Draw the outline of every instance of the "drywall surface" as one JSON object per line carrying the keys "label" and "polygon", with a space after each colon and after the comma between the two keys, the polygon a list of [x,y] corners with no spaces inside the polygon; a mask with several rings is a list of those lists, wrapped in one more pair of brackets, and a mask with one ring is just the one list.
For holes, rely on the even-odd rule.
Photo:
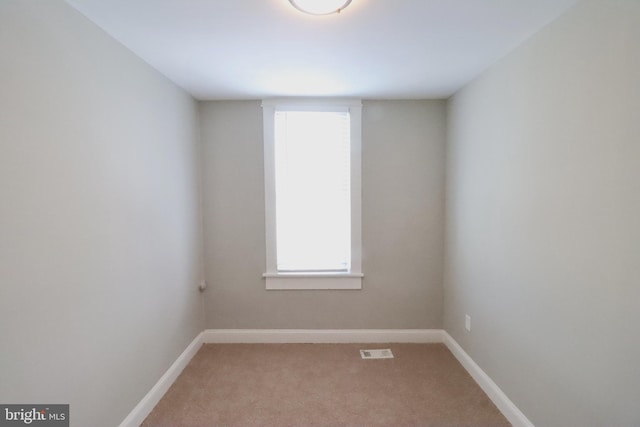
{"label": "drywall surface", "polygon": [[210,288],[206,293],[206,323],[211,328],[440,328],[442,316],[442,296],[445,112],[444,101],[367,101],[363,103],[362,179],[363,289],[355,291],[266,291],[262,275],[265,271],[264,179],[262,113],[260,101],[218,101],[200,103],[204,164],[205,272]]}
{"label": "drywall surface", "polygon": [[[497,64],[450,100],[448,111],[447,237],[445,285],[445,328],[536,426],[640,426],[640,369],[640,341],[637,327],[640,321],[640,3],[636,1],[584,1]],[[464,331],[464,314],[472,315],[472,332]]]}
{"label": "drywall surface", "polygon": [[69,403],[72,426],[112,427],[119,424],[204,326],[202,303],[197,287],[201,274],[201,234],[199,204],[197,103],[62,1],[4,0],[0,3],[0,354],[0,403]]}

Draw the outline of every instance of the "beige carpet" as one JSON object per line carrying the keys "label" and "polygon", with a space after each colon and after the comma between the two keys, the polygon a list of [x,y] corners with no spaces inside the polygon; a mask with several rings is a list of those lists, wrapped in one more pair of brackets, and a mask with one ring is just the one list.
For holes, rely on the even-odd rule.
{"label": "beige carpet", "polygon": [[[380,426],[497,427],[510,425],[443,344],[216,344],[203,346],[164,397],[143,423],[142,427],[279,426]],[[361,360],[359,349],[391,348],[395,359]]]}

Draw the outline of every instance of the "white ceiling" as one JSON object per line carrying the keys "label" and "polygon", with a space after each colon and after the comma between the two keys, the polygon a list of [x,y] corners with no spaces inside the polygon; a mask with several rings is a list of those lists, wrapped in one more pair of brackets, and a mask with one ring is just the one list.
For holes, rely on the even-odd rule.
{"label": "white ceiling", "polygon": [[305,15],[292,7],[287,0],[67,0],[70,4],[151,65],[199,99],[250,99],[279,96],[335,96],[373,98],[442,98],[450,95],[574,4],[577,0],[353,0],[350,6],[338,15],[322,16]]}

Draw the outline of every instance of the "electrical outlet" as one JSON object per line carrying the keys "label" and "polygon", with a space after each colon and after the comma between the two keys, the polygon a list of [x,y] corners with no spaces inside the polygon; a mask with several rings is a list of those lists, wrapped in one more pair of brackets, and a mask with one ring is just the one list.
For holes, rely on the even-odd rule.
{"label": "electrical outlet", "polygon": [[465,316],[465,328],[469,333],[471,330],[471,316],[467,314]]}

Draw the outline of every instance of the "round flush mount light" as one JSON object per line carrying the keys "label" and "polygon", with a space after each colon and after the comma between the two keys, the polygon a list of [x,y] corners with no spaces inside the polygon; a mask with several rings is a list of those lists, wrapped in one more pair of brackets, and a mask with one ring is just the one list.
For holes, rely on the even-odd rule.
{"label": "round flush mount light", "polygon": [[294,7],[303,12],[314,15],[327,15],[335,13],[339,13],[350,4],[352,0],[288,0]]}

